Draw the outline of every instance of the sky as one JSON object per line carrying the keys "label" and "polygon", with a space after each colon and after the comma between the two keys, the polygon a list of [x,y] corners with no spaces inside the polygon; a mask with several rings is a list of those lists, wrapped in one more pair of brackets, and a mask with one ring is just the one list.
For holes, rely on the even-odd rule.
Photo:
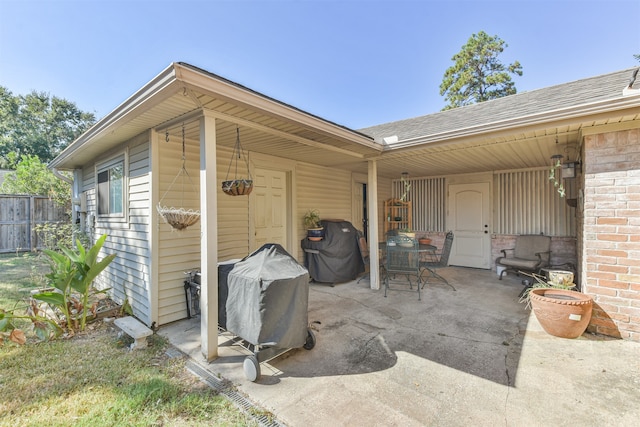
{"label": "sky", "polygon": [[74,102],[81,110],[94,113],[100,120],[173,62],[187,62],[332,122],[356,129],[437,112],[447,104],[438,91],[446,69],[453,65],[452,58],[473,34],[483,31],[504,41],[507,46],[498,59],[505,65],[517,60],[522,65],[523,75],[512,78],[519,93],[639,66],[633,55],[640,53],[640,0],[562,0],[548,1],[518,0],[503,1],[303,0],[207,0],[0,0],[0,83],[14,95],[25,95],[34,90]]}

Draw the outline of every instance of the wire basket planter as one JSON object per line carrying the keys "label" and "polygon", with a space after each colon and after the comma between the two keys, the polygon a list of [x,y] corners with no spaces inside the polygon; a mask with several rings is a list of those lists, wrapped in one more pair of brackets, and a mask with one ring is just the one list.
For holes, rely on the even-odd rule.
{"label": "wire basket planter", "polygon": [[222,189],[224,193],[233,196],[248,195],[252,192],[253,186],[253,181],[244,179],[236,179],[234,180],[227,180],[222,182]]}
{"label": "wire basket planter", "polygon": [[200,218],[200,211],[196,210],[170,207],[164,207],[158,204],[157,209],[158,212],[165,222],[173,228],[177,230],[182,230],[198,222]]}
{"label": "wire basket planter", "polygon": [[[182,129],[182,166],[178,173],[164,194],[157,206],[157,211],[166,223],[176,230],[183,230],[188,227],[193,225],[199,221],[200,217],[200,210],[188,209],[183,207],[163,206],[162,202],[167,193],[171,190],[179,177],[181,177],[182,188],[181,193],[184,199],[184,182],[186,177],[195,193],[198,193],[189,175],[185,165],[186,156],[185,155],[185,129],[183,122]],[[169,133],[167,130],[166,135],[166,141],[169,142]]]}
{"label": "wire basket planter", "polygon": [[[225,180],[222,183],[222,190],[226,195],[235,196],[249,195],[253,189],[253,182],[249,168],[249,164],[240,144],[239,128],[237,128],[237,137]],[[242,159],[244,160],[247,171],[248,178],[238,177],[238,159]],[[232,165],[234,166],[234,179],[230,179],[230,173]]]}

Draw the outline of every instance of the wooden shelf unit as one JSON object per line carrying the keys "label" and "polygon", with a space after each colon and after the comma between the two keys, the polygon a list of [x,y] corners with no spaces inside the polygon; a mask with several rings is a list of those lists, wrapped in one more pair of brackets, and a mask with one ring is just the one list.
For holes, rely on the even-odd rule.
{"label": "wooden shelf unit", "polygon": [[411,201],[403,202],[398,199],[390,199],[385,201],[384,202],[384,233],[386,237],[388,231],[396,229],[403,229],[407,228],[412,229],[412,210]]}

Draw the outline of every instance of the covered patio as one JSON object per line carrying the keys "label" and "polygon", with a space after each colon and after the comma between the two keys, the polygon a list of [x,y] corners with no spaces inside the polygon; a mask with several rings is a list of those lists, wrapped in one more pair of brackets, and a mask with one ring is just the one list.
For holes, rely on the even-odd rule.
{"label": "covered patio", "polygon": [[433,280],[425,286],[420,302],[415,292],[391,291],[385,299],[383,290],[372,291],[367,280],[342,283],[332,287],[320,284],[310,284],[309,320],[318,341],[312,350],[295,349],[263,365],[261,379],[252,383],[245,378],[242,365],[246,350],[232,343],[224,333],[219,338],[219,357],[210,363],[206,362],[200,350],[200,319],[183,320],[163,327],[158,332],[189,357],[189,366],[205,380],[234,388],[256,405],[274,414],[278,422],[291,425],[633,425],[640,416],[640,409],[636,403],[640,400],[640,348],[637,343],[587,334],[575,340],[557,338],[545,333],[531,312],[518,302],[522,278],[510,274],[500,282],[494,272],[472,268],[450,267],[440,271],[458,291]]}

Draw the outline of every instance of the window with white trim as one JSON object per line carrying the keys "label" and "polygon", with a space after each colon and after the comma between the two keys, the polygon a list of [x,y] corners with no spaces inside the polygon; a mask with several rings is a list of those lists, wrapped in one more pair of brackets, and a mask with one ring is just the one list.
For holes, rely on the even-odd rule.
{"label": "window with white trim", "polygon": [[125,195],[125,161],[124,154],[101,164],[97,168],[97,212],[99,216],[103,216],[124,217]]}

